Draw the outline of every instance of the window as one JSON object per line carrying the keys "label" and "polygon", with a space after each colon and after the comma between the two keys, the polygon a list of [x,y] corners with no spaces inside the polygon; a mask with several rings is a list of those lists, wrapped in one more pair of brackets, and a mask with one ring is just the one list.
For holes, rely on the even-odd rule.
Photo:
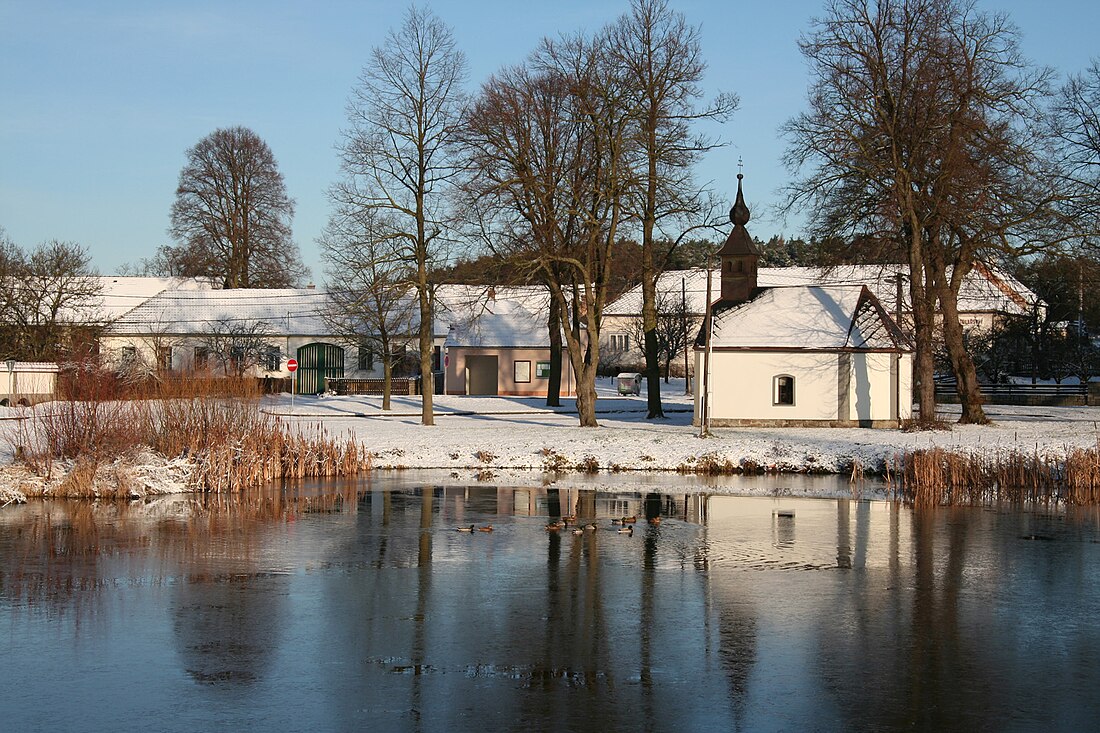
{"label": "window", "polygon": [[209,348],[200,346],[194,348],[193,364],[194,368],[201,370],[207,368],[210,354]]}
{"label": "window", "polygon": [[230,370],[235,373],[239,373],[243,372],[247,365],[245,358],[245,349],[241,346],[234,346],[230,348],[229,357]]}
{"label": "window", "polygon": [[270,346],[264,351],[263,358],[263,366],[266,371],[271,372],[278,371],[281,364],[281,352],[278,346]]}
{"label": "window", "polygon": [[612,334],[610,338],[611,340],[611,350],[619,352],[624,352],[628,351],[630,347],[629,336],[628,334]]}
{"label": "window", "polygon": [[128,365],[134,363],[137,357],[136,347],[132,346],[123,346],[120,350],[120,362],[124,365]]}
{"label": "window", "polygon": [[535,377],[542,379],[549,378],[550,374],[550,361],[538,361],[536,364],[536,370]]}
{"label": "window", "polygon": [[788,375],[778,375],[773,378],[773,405],[795,405],[794,395],[795,377]]}
{"label": "window", "polygon": [[531,361],[514,361],[514,381],[517,383],[529,383],[531,380]]}
{"label": "window", "polygon": [[157,348],[157,362],[158,368],[164,371],[171,371],[173,367],[173,354],[171,346],[162,346]]}
{"label": "window", "polygon": [[361,371],[373,371],[374,367],[374,355],[370,343],[364,340],[359,342],[357,351],[358,355],[358,369]]}

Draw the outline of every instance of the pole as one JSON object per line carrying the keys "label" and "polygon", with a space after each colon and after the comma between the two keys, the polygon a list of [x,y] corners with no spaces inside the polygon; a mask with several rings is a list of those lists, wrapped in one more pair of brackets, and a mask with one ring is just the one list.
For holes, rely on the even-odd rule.
{"label": "pole", "polygon": [[707,279],[706,296],[706,304],[704,324],[704,359],[702,379],[702,388],[700,394],[700,430],[699,437],[706,437],[709,433],[709,409],[708,405],[709,397],[709,374],[712,324],[712,311],[711,300],[712,296],[711,271],[708,263],[706,274]]}
{"label": "pole", "polygon": [[689,353],[690,340],[688,330],[688,317],[686,303],[686,278],[682,276],[682,322],[684,337],[685,377],[685,395],[692,395],[692,387],[690,374]]}
{"label": "pole", "polygon": [[292,398],[291,407],[291,413],[294,413],[295,409],[296,380],[296,371],[291,373]]}

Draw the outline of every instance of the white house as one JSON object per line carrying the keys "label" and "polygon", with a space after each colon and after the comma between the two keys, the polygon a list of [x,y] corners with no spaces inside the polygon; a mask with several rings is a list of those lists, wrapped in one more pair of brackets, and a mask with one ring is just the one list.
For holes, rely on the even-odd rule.
{"label": "white house", "polygon": [[[288,377],[287,358],[295,358],[299,365],[295,380],[301,393],[321,392],[336,378],[381,378],[382,366],[368,342],[338,332],[326,315],[333,307],[327,291],[310,288],[222,290],[196,283],[148,278],[105,278],[102,311],[107,312],[112,322],[100,340],[101,352],[119,366],[132,362],[170,372],[204,368],[232,372],[239,366],[224,358],[225,352],[248,348],[248,363],[242,371],[251,377]],[[446,375],[448,394],[545,394],[548,377],[549,347],[547,332],[548,295],[543,288],[505,288],[447,284],[436,286],[432,360],[439,390]],[[415,314],[407,332],[395,335],[397,347],[415,351]],[[562,394],[572,393],[574,381],[566,364],[562,374]],[[444,349],[450,351],[450,362],[444,356]]]}
{"label": "white house", "polygon": [[750,213],[744,203],[739,173],[737,200],[731,212],[733,230],[718,254],[721,260],[719,297],[713,306],[712,330],[708,340],[705,325],[695,343],[694,362],[700,388],[696,390],[694,424],[705,422],[711,426],[835,426],[896,427],[911,413],[911,349],[900,329],[870,289],[863,285],[765,287],[758,284],[757,263],[760,254],[745,228]]}
{"label": "white house", "polygon": [[[801,267],[757,268],[758,287],[821,286],[866,286],[904,330],[911,319],[908,284],[908,266],[900,264],[843,265],[833,268]],[[964,328],[990,330],[999,319],[1011,316],[1037,316],[1042,320],[1046,304],[1032,291],[1011,275],[995,267],[978,263],[963,281],[958,301],[961,324]],[[605,308],[601,340],[601,352],[627,366],[644,363],[644,356],[634,336],[639,330],[636,325],[641,319],[642,297],[640,284],[629,290]],[[682,299],[693,328],[701,321],[706,307],[707,269],[665,271],[657,280],[656,292],[677,303]],[[719,289],[719,273],[711,272],[711,286],[716,293]],[[681,358],[673,361],[674,365],[683,363]]]}
{"label": "white house", "polygon": [[[238,367],[249,376],[288,377],[287,359],[294,358],[299,362],[298,385],[307,393],[321,391],[326,378],[346,376],[357,371],[358,362],[345,363],[345,346],[332,332],[324,317],[328,304],[327,293],[313,288],[287,288],[283,289],[231,289],[165,290],[147,299],[116,318],[101,339],[101,349],[119,365],[133,359],[168,372],[207,369],[231,372]],[[232,360],[235,349],[249,364],[216,363],[219,347],[224,345]]]}

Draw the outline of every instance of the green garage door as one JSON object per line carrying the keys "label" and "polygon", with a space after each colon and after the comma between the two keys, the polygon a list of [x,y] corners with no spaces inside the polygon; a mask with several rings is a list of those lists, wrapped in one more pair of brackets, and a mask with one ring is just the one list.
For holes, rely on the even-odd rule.
{"label": "green garage door", "polygon": [[325,343],[312,343],[297,349],[297,359],[299,366],[297,373],[297,390],[299,394],[318,394],[326,390],[326,379],[344,377],[344,349],[337,345]]}

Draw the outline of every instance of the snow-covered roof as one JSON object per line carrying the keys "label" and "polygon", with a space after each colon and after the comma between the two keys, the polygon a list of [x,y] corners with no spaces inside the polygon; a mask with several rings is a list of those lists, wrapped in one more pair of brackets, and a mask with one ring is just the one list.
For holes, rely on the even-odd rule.
{"label": "snow-covered roof", "polygon": [[114,320],[143,303],[150,298],[166,291],[185,291],[210,290],[212,286],[208,280],[195,278],[170,277],[97,276],[100,289],[97,308],[106,320]]}
{"label": "snow-covered roof", "polygon": [[262,324],[273,333],[307,335],[327,334],[330,330],[323,317],[329,301],[326,291],[309,288],[301,289],[279,289],[183,290],[165,291],[147,300],[120,317],[109,330],[115,334],[208,334],[216,324]]}
{"label": "snow-covered roof", "polygon": [[823,287],[813,286],[774,287],[766,289],[749,301],[715,310],[711,348],[827,350],[838,349],[889,349],[904,348],[895,327],[869,289],[861,285]]}
{"label": "snow-covered roof", "polygon": [[[908,278],[908,268],[904,265],[846,265],[831,269],[809,267],[758,268],[758,287],[777,287],[803,285],[828,286],[866,285],[885,307],[892,312],[897,309],[897,292],[896,277],[899,273]],[[960,290],[959,309],[962,313],[993,312],[1024,316],[1039,299],[1034,293],[1012,276],[998,269],[980,265],[967,275]],[[706,269],[666,271],[658,278],[657,291],[675,300],[680,298],[682,287],[686,287],[687,311],[700,315],[705,311],[706,291]],[[641,285],[629,290],[604,310],[606,316],[638,316],[641,312]],[[719,273],[712,270],[712,299],[718,299],[720,290]],[[902,311],[908,311],[908,285],[902,284]]]}
{"label": "snow-covered roof", "polygon": [[437,302],[441,305],[436,320],[438,329],[440,322],[449,319],[446,345],[454,346],[536,348],[549,346],[547,322],[549,310],[549,294],[545,288],[535,287],[486,288],[482,286],[445,286],[449,289],[441,297],[437,290]]}

